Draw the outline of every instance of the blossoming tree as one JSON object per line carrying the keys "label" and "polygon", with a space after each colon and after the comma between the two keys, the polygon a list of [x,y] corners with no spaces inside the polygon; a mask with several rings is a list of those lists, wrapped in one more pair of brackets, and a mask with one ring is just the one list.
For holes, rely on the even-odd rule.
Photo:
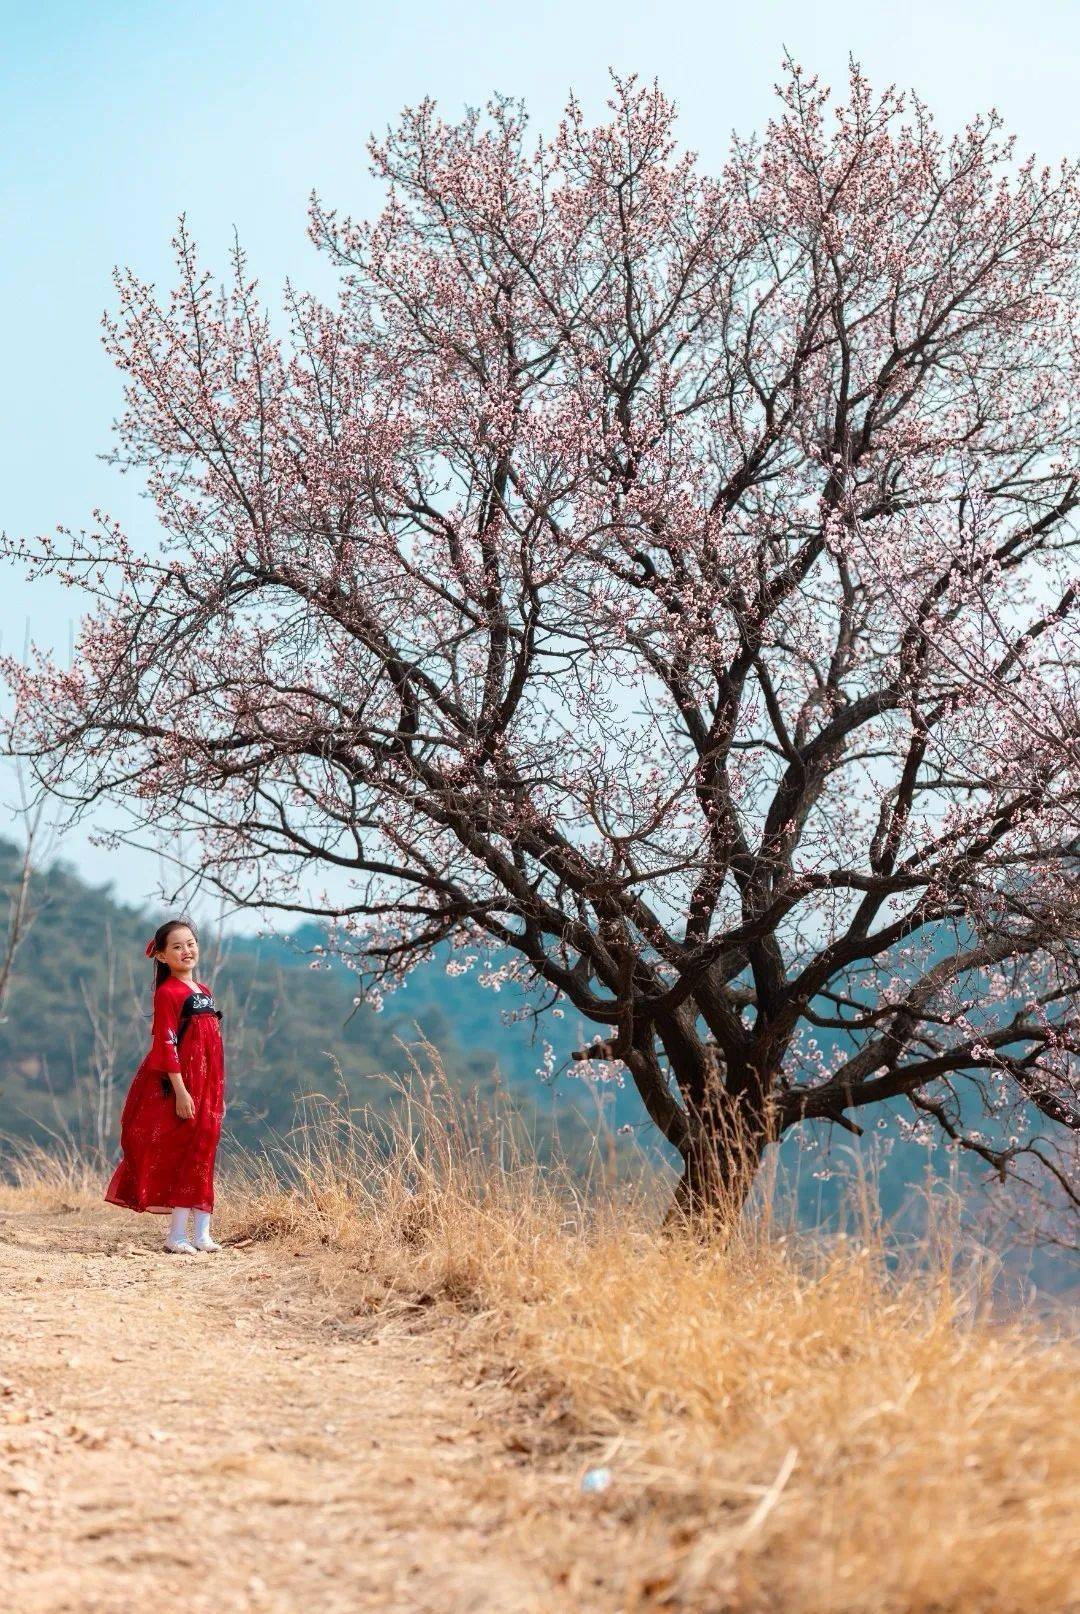
{"label": "blossoming tree", "polygon": [[97,593],[71,666],[11,663],[11,746],[78,809],[111,796],[160,834],[198,833],[200,873],[236,902],[327,917],[365,992],[384,991],[443,946],[456,972],[483,958],[520,982],[536,1015],[560,1003],[597,1028],[580,1058],[631,1075],[652,1119],[686,1162],[678,1202],[689,1210],[742,1194],[768,1143],[805,1119],[860,1129],[859,1113],[890,1100],[1006,1174],[1045,1171],[1075,1197],[1072,1142],[1080,1121],[1076,861],[1080,775],[1073,549],[1077,500],[1077,168],[1018,164],[994,114],[946,140],[918,100],[874,92],[855,70],[845,106],[789,65],[774,122],[713,177],[674,145],[672,107],[658,89],[616,80],[608,120],[592,127],[573,101],[552,141],[531,141],[520,108],[504,101],[450,124],[424,103],[370,150],[387,199],[375,222],[357,223],[312,200],[310,235],[343,271],[336,307],[289,289],[280,331],[263,308],[238,246],[226,284],[215,286],[180,221],[178,289],[165,300],[128,271],[104,339],[127,380],[115,459],[146,472],[164,546],[138,545],[101,513],[94,530],[8,545],[8,551]]}

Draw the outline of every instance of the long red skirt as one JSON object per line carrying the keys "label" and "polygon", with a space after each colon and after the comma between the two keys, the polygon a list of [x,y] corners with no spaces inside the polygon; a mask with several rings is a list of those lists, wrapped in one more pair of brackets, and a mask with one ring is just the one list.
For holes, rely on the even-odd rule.
{"label": "long red skirt", "polygon": [[178,1119],[173,1089],[162,1069],[153,1067],[153,1052],[142,1062],[129,1090],[121,1115],[121,1158],[104,1195],[106,1201],[137,1211],[168,1213],[177,1205],[211,1213],[214,1207],[213,1172],[224,1110],[224,1061],[218,1021],[213,1015],[194,1015],[180,1045],[179,1058],[185,1085],[195,1102],[195,1116],[188,1121]]}

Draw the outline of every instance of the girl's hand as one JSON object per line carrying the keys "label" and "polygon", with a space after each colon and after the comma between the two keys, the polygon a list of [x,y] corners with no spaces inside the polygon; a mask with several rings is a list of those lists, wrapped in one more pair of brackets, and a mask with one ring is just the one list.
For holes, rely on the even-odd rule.
{"label": "girl's hand", "polygon": [[182,1120],[191,1120],[195,1113],[195,1105],[192,1097],[186,1088],[181,1088],[176,1094],[176,1109],[178,1118]]}

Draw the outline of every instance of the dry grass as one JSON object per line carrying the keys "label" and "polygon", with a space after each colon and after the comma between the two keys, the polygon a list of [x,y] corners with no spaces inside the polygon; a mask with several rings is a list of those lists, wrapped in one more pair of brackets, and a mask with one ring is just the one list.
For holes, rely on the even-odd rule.
{"label": "dry grass", "polygon": [[101,1202],[103,1178],[107,1179],[112,1166],[78,1148],[67,1139],[57,1137],[50,1147],[0,1133],[0,1210],[23,1212],[67,1205],[73,1208]]}
{"label": "dry grass", "polygon": [[460,1349],[513,1379],[529,1417],[521,1444],[543,1462],[555,1449],[611,1471],[611,1485],[578,1505],[596,1509],[602,1559],[628,1610],[670,1608],[731,1614],[864,1614],[1064,1614],[1078,1602],[1078,1346],[1062,1322],[1022,1315],[1002,1322],[987,1302],[991,1257],[959,1251],[954,1222],[945,1215],[917,1254],[890,1262],[888,1236],[866,1216],[861,1233],[827,1242],[798,1236],[774,1203],[722,1242],[659,1233],[656,1188],[645,1178],[616,1190],[583,1192],[566,1173],[539,1171],[508,1118],[468,1109],[437,1078],[418,1075],[398,1121],[370,1126],[343,1104],[324,1104],[268,1159],[235,1163],[225,1196],[234,1237],[292,1240],[320,1253],[313,1267],[341,1310],[379,1318],[422,1309],[430,1325],[457,1329]]}

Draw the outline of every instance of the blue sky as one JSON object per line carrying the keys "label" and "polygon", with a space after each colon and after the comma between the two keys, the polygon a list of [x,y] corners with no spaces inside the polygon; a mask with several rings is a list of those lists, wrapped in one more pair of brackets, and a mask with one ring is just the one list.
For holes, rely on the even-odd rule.
{"label": "blue sky", "polygon": [[[994,104],[1018,136],[1020,149],[1052,161],[1076,147],[1076,86],[1080,78],[1079,0],[917,0],[896,4],[859,0],[759,0],[735,9],[719,0],[581,0],[523,6],[456,0],[456,5],[227,0],[36,0],[0,0],[4,46],[0,67],[0,198],[5,226],[0,266],[4,359],[0,406],[0,528],[22,534],[87,523],[96,504],[118,516],[132,533],[152,533],[152,513],[133,485],[100,462],[120,400],[119,382],[100,346],[100,315],[112,303],[111,268],[125,264],[165,288],[170,282],[169,238],[182,210],[209,266],[222,266],[235,224],[266,295],[273,299],[287,275],[326,293],[327,271],[305,236],[306,203],[313,186],[332,205],[357,215],[375,208],[379,197],[366,171],[365,138],[426,94],[452,114],[499,91],[525,98],[538,128],[551,128],[572,86],[590,110],[602,110],[609,68],[658,78],[680,106],[682,135],[708,165],[720,162],[733,128],[745,134],[768,118],[783,49],[836,85],[853,53],[874,82],[916,87],[948,129]],[[78,599],[46,582],[28,586],[16,569],[0,565],[0,633],[5,649],[20,649],[26,634],[65,653]],[[62,850],[95,880],[116,876],[118,861],[75,834]],[[152,857],[130,854],[118,885],[131,900],[151,897],[157,874]],[[13,799],[10,778],[0,770],[0,804]]]}

